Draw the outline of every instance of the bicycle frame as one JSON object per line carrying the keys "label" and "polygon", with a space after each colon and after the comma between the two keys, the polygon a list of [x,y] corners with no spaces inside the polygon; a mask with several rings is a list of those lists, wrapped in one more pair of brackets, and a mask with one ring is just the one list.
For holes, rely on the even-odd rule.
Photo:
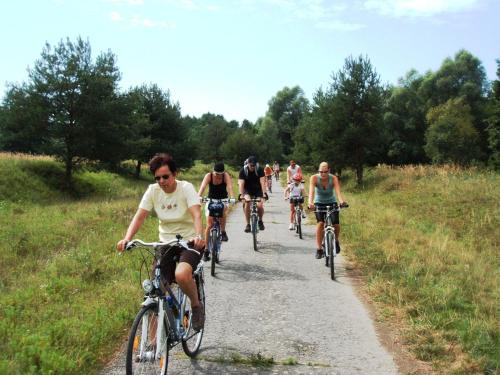
{"label": "bicycle frame", "polygon": [[[171,245],[179,245],[190,251],[195,251],[189,247],[185,241],[180,241],[180,235],[177,239],[164,243],[159,242],[147,243],[140,240],[133,240],[127,244],[126,250],[130,250],[136,247],[140,247],[152,249],[149,253],[153,255],[155,259],[153,277],[151,281],[152,285],[148,285],[149,279],[143,281],[143,287],[146,293],[146,299],[141,305],[144,307],[152,305],[157,305],[158,309],[158,320],[156,330],[156,348],[155,353],[146,352],[148,333],[150,326],[147,320],[149,316],[143,316],[142,332],[138,360],[143,361],[159,360],[165,350],[165,345],[168,345],[167,350],[177,345],[183,340],[188,340],[189,325],[187,331],[182,323],[185,316],[184,305],[187,297],[179,286],[174,292],[168,283],[162,283],[161,278],[161,259],[167,253],[159,254],[163,247]],[[203,277],[203,263],[201,260],[193,274],[193,277]],[[172,308],[167,301],[169,297],[172,303]],[[177,311],[177,314],[173,311],[174,307]],[[192,337],[199,332],[195,332]]]}
{"label": "bicycle frame", "polygon": [[[339,212],[341,210],[336,206],[331,205],[333,206],[325,206],[325,209],[321,210],[316,210],[319,212],[325,212],[324,231],[323,237],[323,241],[324,243],[326,237],[326,233],[333,233],[333,238],[335,242],[336,238],[333,222],[332,224],[332,216],[335,212]],[[325,255],[329,256],[332,254],[328,254],[328,253],[330,249],[325,248]],[[336,256],[336,251],[333,251],[333,256]]]}

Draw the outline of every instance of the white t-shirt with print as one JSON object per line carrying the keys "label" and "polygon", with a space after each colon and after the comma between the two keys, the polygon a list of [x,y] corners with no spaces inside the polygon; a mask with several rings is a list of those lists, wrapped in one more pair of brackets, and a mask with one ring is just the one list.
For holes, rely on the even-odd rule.
{"label": "white t-shirt with print", "polygon": [[292,184],[289,184],[290,193],[289,197],[292,198],[297,198],[302,196],[301,191],[302,193],[303,186],[302,182],[296,185],[295,183],[290,183]]}
{"label": "white t-shirt with print", "polygon": [[176,189],[173,193],[165,193],[158,184],[150,184],[141,201],[138,207],[150,211],[154,209],[159,219],[159,235],[160,241],[165,242],[174,238],[178,233],[185,239],[193,238],[196,235],[192,216],[188,209],[195,205],[200,205],[200,199],[192,184],[186,181],[182,181],[176,180],[177,184]]}

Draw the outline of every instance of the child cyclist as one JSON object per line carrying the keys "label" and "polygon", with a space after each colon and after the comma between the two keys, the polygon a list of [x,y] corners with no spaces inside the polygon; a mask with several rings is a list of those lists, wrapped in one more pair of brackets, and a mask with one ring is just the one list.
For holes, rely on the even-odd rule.
{"label": "child cyclist", "polygon": [[[290,199],[290,221],[289,230],[294,230],[295,214],[295,206],[297,203],[302,210],[302,204],[304,201],[304,197],[306,194],[302,180],[302,176],[299,172],[292,177],[292,181],[287,187],[284,192],[285,199]],[[304,211],[302,211],[302,217],[304,218],[306,217]]]}

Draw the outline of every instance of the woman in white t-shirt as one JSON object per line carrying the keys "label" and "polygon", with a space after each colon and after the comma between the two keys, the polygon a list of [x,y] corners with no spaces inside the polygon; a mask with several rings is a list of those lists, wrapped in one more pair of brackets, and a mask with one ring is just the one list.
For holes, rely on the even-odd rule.
{"label": "woman in white t-shirt", "polygon": [[203,236],[200,199],[191,182],[176,180],[177,170],[175,162],[169,154],[156,154],[149,163],[150,169],[157,183],[149,185],[140,203],[137,211],[129,226],[124,238],[117,243],[117,250],[122,252],[128,242],[132,240],[153,208],[159,219],[159,237],[161,242],[166,242],[174,238],[178,234],[193,243],[193,247],[198,253],[179,248],[179,262],[176,267],[175,262],[169,262],[166,266],[164,272],[168,283],[175,281],[190,299],[193,311],[193,326],[195,330],[200,330],[204,324],[204,313],[202,304],[199,300],[195,282],[192,275],[200,260],[205,244]]}

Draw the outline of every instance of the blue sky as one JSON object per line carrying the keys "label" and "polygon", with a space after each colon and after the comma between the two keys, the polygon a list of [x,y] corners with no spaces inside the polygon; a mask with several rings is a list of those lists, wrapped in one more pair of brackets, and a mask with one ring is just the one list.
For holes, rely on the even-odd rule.
{"label": "blue sky", "polygon": [[385,83],[394,83],[412,67],[421,72],[438,69],[444,59],[452,56],[461,48],[467,49],[482,61],[489,79],[496,79],[496,59],[500,58],[500,1],[493,0],[227,0],[5,0],[0,3],[0,29],[2,58],[0,62],[0,95],[4,97],[7,82],[19,83],[28,80],[27,70],[39,58],[45,42],[54,45],[67,36],[74,41],[79,36],[90,41],[94,59],[100,52],[111,50],[117,57],[117,64],[122,74],[121,86],[123,90],[145,83],[155,83],[171,93],[171,98],[180,103],[182,114],[199,116],[206,112],[221,114],[228,120],[255,120],[266,113],[269,99],[285,86],[299,85],[310,100],[319,87],[328,85],[332,73],[342,68],[345,58],[349,56],[367,55]]}

